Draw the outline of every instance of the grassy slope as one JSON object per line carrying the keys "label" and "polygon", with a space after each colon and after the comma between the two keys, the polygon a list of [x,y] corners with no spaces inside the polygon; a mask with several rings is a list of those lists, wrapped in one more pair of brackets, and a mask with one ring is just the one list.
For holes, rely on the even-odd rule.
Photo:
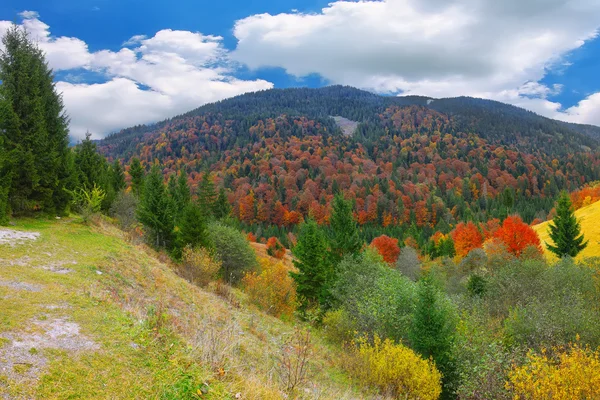
{"label": "grassy slope", "polygon": [[[575,215],[580,220],[582,231],[586,239],[589,240],[588,246],[578,255],[577,259],[580,260],[589,257],[595,257],[600,256],[600,202],[596,202],[588,206],[582,208],[576,211]],[[551,242],[548,232],[550,222],[544,222],[533,227],[538,234],[542,242],[542,245],[549,260],[556,260],[556,257],[546,249],[544,243],[547,242]]]}
{"label": "grassy slope", "polygon": [[[190,284],[178,276],[149,249],[127,243],[121,231],[107,224],[88,228],[73,220],[64,219],[60,221],[18,221],[15,229],[41,232],[41,237],[37,241],[13,247],[0,244],[0,282],[22,282],[37,285],[43,290],[31,292],[0,285],[0,336],[26,335],[37,329],[34,321],[63,318],[80,325],[81,334],[100,345],[97,351],[68,351],[49,348],[30,350],[41,353],[48,361],[37,381],[18,380],[20,370],[4,375],[0,367],[0,398],[161,398],[168,399],[191,398],[213,399],[234,398],[240,392],[242,399],[272,399],[283,398],[279,388],[276,359],[283,339],[293,333],[293,326],[266,315],[246,304],[243,294],[235,292],[241,306]],[[338,363],[335,350],[330,348],[315,334],[314,370],[323,370],[313,375],[309,385],[301,391],[301,398],[341,399],[368,397],[354,389],[344,374],[336,367]],[[41,268],[61,263],[74,272],[61,275]],[[208,392],[200,396],[190,395],[209,386]],[[0,347],[9,345],[10,341],[2,338]]]}

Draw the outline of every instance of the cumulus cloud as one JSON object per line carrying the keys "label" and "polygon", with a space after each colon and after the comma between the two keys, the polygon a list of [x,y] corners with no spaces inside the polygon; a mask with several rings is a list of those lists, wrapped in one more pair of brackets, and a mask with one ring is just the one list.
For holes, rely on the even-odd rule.
{"label": "cumulus cloud", "polygon": [[[78,38],[53,36],[48,25],[41,21],[35,12],[27,11],[20,14],[23,18],[22,24],[45,53],[50,66],[56,71],[66,71],[63,80],[57,82],[56,87],[62,93],[67,111],[71,118],[71,136],[80,140],[88,129],[96,139],[116,130],[138,124],[155,122],[190,110],[203,104],[216,101],[243,93],[272,88],[272,83],[262,80],[242,80],[234,77],[227,50],[223,46],[221,37],[192,32],[166,29],[158,32],[152,37],[137,35],[127,40],[119,51],[104,50],[90,52],[86,43]],[[95,72],[105,77],[105,82],[91,84],[79,81],[77,73],[81,70]],[[0,36],[9,28],[10,22],[0,20]]]}
{"label": "cumulus cloud", "polygon": [[238,43],[232,57],[254,69],[265,67],[282,67],[290,74],[301,77],[316,72],[333,83],[347,84],[381,92],[425,95],[435,97],[469,95],[511,102],[555,117],[560,106],[545,99],[561,88],[547,87],[538,83],[551,68],[564,68],[566,55],[597,35],[600,24],[600,2],[595,0],[384,0],[355,2],[335,1],[315,14],[293,13],[253,15],[235,22],[234,33]]}

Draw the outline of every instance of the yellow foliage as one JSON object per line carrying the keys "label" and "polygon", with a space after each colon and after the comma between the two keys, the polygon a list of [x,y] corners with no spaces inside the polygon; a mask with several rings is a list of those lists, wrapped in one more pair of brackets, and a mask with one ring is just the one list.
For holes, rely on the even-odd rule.
{"label": "yellow foliage", "polygon": [[514,399],[531,400],[543,399],[564,400],[589,399],[600,399],[600,351],[592,351],[587,347],[582,347],[577,344],[573,344],[566,351],[559,351],[558,357],[552,358],[544,352],[540,355],[530,353],[526,364],[513,370],[510,374],[506,387],[514,392]]}
{"label": "yellow foliage", "polygon": [[182,256],[182,263],[178,268],[181,274],[191,282],[201,286],[205,286],[217,277],[217,275],[221,267],[221,262],[214,259],[209,251],[203,248],[193,248],[189,246],[184,248]]}
{"label": "yellow foliage", "polygon": [[263,258],[260,260],[261,270],[260,274],[253,272],[246,274],[243,280],[244,287],[251,301],[263,310],[268,313],[278,317],[285,316],[291,317],[295,311],[296,305],[296,295],[295,284],[293,280],[289,275],[289,268],[283,261],[273,262],[268,258]]}
{"label": "yellow foliage", "polygon": [[364,338],[354,343],[354,360],[348,364],[351,373],[366,384],[379,388],[383,393],[404,399],[427,400],[433,400],[438,399],[441,393],[441,374],[436,368],[433,361],[423,359],[411,349],[401,344],[396,344],[391,339],[382,340],[376,335],[372,344]]}

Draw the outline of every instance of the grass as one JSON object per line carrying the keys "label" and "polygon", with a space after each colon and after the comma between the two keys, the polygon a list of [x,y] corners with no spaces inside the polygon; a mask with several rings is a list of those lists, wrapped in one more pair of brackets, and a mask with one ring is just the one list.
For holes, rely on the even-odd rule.
{"label": "grass", "polygon": [[[279,349],[283,342],[294,330],[294,326],[262,313],[249,304],[243,293],[232,290],[239,303],[224,300],[215,294],[197,287],[177,276],[160,255],[142,245],[133,245],[127,242],[123,233],[108,223],[101,222],[94,226],[84,226],[76,219],[52,220],[18,220],[14,229],[41,232],[38,241],[12,247],[0,244],[0,281],[16,281],[39,286],[39,291],[17,290],[8,286],[0,286],[0,337],[11,337],[34,332],[40,328],[31,321],[64,318],[79,325],[81,334],[97,343],[100,350],[75,352],[49,348],[37,348],[33,351],[48,360],[37,381],[20,380],[5,376],[0,379],[0,397],[59,399],[70,398],[126,399],[143,398],[166,399],[285,399],[277,374]],[[306,387],[295,394],[296,398],[344,399],[369,397],[369,393],[361,392],[340,368],[338,350],[325,343],[317,333],[313,333],[315,349],[311,365],[313,372]],[[74,272],[58,275],[42,267],[62,264]],[[10,343],[10,339],[0,339],[0,356]],[[31,368],[19,367],[17,373],[25,373]]]}
{"label": "grass", "polygon": [[[600,257],[600,224],[597,222],[600,221],[600,202],[596,202],[580,209],[575,212],[576,217],[580,220],[582,232],[589,242],[587,247],[577,256],[576,260],[582,260],[589,257]],[[556,261],[557,259],[555,255],[548,251],[545,245],[546,242],[552,243],[548,233],[550,221],[548,221],[534,226],[533,228],[538,234],[541,240],[546,256],[549,261]]]}

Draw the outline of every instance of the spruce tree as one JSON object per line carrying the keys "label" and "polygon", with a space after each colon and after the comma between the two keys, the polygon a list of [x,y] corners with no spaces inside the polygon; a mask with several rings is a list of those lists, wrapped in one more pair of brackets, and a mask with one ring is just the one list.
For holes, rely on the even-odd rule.
{"label": "spruce tree", "polygon": [[39,210],[48,213],[64,214],[71,199],[65,188],[72,188],[71,152],[68,148],[68,118],[65,113],[61,96],[55,90],[52,71],[47,64],[43,53],[33,42],[23,28],[13,25],[2,38],[3,49],[0,53],[0,96],[2,100],[2,123],[3,127],[0,131],[4,141],[5,152],[11,155],[6,167],[11,178],[8,196],[12,211],[18,214]]}
{"label": "spruce tree", "polygon": [[566,192],[562,192],[557,203],[556,211],[556,215],[549,227],[549,233],[554,245],[546,243],[546,247],[560,258],[565,256],[576,257],[587,246],[588,242],[584,240],[584,236],[581,232],[580,224],[576,219],[570,198]]}
{"label": "spruce tree", "polygon": [[443,386],[442,398],[448,399],[452,398],[455,391],[457,379],[457,370],[453,353],[455,333],[455,321],[449,303],[444,301],[443,295],[437,287],[432,277],[428,274],[418,283],[417,301],[409,334],[412,348],[426,358],[432,357],[443,376],[442,380]]}
{"label": "spruce tree", "polygon": [[172,238],[174,226],[172,210],[172,201],[167,195],[161,171],[158,166],[154,166],[145,180],[143,192],[137,212],[138,219],[144,226],[150,238],[150,243],[152,243],[157,247],[168,247],[172,245]]}
{"label": "spruce tree", "polygon": [[11,175],[10,175],[7,167],[8,165],[7,155],[4,149],[3,143],[3,139],[0,135],[0,225],[6,225],[9,221],[10,208],[9,207],[8,197],[11,180]]}
{"label": "spruce tree", "polygon": [[331,264],[328,255],[327,241],[325,236],[318,224],[313,219],[309,219],[301,225],[296,246],[292,250],[294,257],[293,263],[299,272],[290,272],[290,274],[297,284],[297,292],[301,302],[301,310],[305,311],[312,306],[319,306],[323,307],[327,305],[330,294],[330,289],[333,277]]}
{"label": "spruce tree", "polygon": [[204,212],[207,217],[213,217],[213,211],[217,199],[217,195],[215,191],[215,187],[210,172],[206,171],[204,174],[198,186],[197,195],[197,199],[200,209]]}
{"label": "spruce tree", "polygon": [[125,176],[123,169],[119,160],[115,159],[112,165],[111,170],[111,184],[115,193],[118,193],[125,189],[126,185]]}
{"label": "spruce tree", "polygon": [[138,157],[135,157],[130,160],[129,174],[131,177],[131,188],[132,192],[135,196],[139,198],[142,194],[144,181],[145,172],[143,167]]}
{"label": "spruce tree", "polygon": [[190,245],[193,247],[209,247],[209,243],[207,225],[205,217],[200,209],[196,204],[188,203],[183,210],[180,225],[179,236],[178,238],[181,248]]}
{"label": "spruce tree", "polygon": [[213,213],[216,219],[221,219],[226,217],[230,215],[231,211],[231,206],[227,198],[224,188],[220,188],[218,196],[213,208]]}
{"label": "spruce tree", "polygon": [[333,208],[330,221],[330,225],[332,233],[332,241],[331,245],[332,255],[336,263],[340,261],[344,256],[349,254],[356,255],[360,253],[363,243],[360,238],[357,224],[353,217],[352,210],[352,205],[349,200],[345,200],[341,193],[335,196],[333,202]]}
{"label": "spruce tree", "polygon": [[191,200],[191,194],[190,189],[188,183],[188,179],[186,171],[182,169],[179,174],[175,191],[175,205],[178,211],[181,210],[182,213]]}

